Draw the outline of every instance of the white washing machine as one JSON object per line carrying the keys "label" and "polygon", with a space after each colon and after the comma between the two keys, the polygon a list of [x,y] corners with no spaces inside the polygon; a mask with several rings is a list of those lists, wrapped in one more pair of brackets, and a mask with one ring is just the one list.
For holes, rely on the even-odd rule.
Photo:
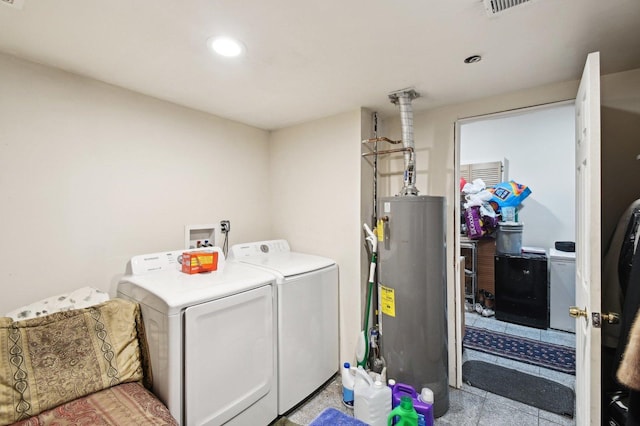
{"label": "white washing machine", "polygon": [[323,257],[307,254],[291,252],[288,242],[284,240],[273,240],[234,245],[231,249],[230,258],[237,262],[269,271],[276,276],[278,344],[278,413],[283,415],[309,396],[336,373],[339,368],[338,305],[338,267],[334,260]]}
{"label": "white washing machine", "polygon": [[569,316],[568,311],[569,307],[575,305],[575,252],[564,252],[550,247],[549,257],[550,261],[549,263],[550,275],[549,279],[550,293],[550,328],[571,332],[575,334],[575,320]]}
{"label": "white washing machine", "polygon": [[153,373],[153,391],[168,407],[173,416],[183,425],[265,425],[277,418],[276,305],[274,275],[237,263],[226,262],[220,248],[212,248],[218,252],[218,270],[214,272],[190,275],[180,271],[180,257],[184,250],[137,256],[131,259],[132,274],[122,278],[118,285],[118,296],[139,302],[147,335]]}

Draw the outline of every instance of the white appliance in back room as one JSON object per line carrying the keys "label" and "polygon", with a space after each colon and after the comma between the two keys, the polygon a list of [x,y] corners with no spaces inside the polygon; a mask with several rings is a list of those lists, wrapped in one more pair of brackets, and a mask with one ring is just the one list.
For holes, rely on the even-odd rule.
{"label": "white appliance in back room", "polygon": [[277,418],[276,325],[275,275],[242,264],[227,262],[219,247],[205,249],[218,252],[218,269],[213,272],[189,275],[180,271],[181,253],[192,250],[182,250],[137,256],[131,259],[132,274],[122,278],[118,285],[118,296],[139,302],[146,331],[153,373],[153,391],[168,407],[172,415],[183,425],[238,425],[243,426],[266,425]]}
{"label": "white appliance in back room", "polygon": [[550,292],[550,328],[575,333],[575,319],[568,315],[568,308],[576,304],[575,299],[575,252],[567,252],[558,250],[554,248],[550,248],[549,254],[550,274],[549,280]]}
{"label": "white appliance in back room", "polygon": [[338,309],[338,267],[334,260],[314,255],[292,252],[287,240],[272,240],[233,245],[229,257],[235,262],[253,266],[257,269],[268,271],[276,276],[278,348],[278,414],[285,414],[310,395],[333,376],[339,370]]}

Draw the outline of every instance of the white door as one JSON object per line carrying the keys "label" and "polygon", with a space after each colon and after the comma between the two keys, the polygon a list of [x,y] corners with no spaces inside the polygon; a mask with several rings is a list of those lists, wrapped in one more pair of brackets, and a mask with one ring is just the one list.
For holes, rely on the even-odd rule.
{"label": "white door", "polygon": [[594,326],[594,320],[600,321],[601,265],[600,133],[600,76],[599,53],[595,52],[588,55],[575,103],[576,109],[576,306],[585,312],[576,319],[576,425],[600,424],[601,403],[600,399],[601,387],[600,367],[601,329]]}

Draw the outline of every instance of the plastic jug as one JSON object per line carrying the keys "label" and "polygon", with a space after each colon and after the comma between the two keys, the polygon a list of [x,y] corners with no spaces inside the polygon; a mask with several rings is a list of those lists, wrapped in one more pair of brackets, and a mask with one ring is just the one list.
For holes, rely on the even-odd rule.
{"label": "plastic jug", "polygon": [[418,415],[416,411],[413,406],[412,399],[407,396],[402,396],[400,404],[392,410],[388,416],[387,425],[390,426],[394,424],[400,426],[418,426]]}
{"label": "plastic jug", "polygon": [[407,384],[397,383],[392,387],[392,407],[396,407],[400,404],[402,396],[411,398],[412,404],[418,415],[418,426],[434,426],[433,403],[433,392],[427,388],[423,388],[420,397],[418,395],[413,387]]}
{"label": "plastic jug", "polygon": [[363,398],[363,394],[373,385],[373,380],[364,369],[362,366],[358,366],[357,369],[353,369],[355,374],[354,389],[354,417],[360,420],[365,421],[357,416],[364,416],[367,409],[364,402]]}
{"label": "plastic jug", "polygon": [[354,403],[354,387],[355,377],[351,372],[351,368],[349,362],[345,362],[341,371],[341,375],[343,388],[343,404],[348,407],[353,407]]}
{"label": "plastic jug", "polygon": [[387,422],[387,418],[391,410],[391,389],[380,381],[373,382],[369,375],[361,369],[356,370],[356,383],[354,389],[355,396],[354,413],[355,418],[372,426],[385,426]]}

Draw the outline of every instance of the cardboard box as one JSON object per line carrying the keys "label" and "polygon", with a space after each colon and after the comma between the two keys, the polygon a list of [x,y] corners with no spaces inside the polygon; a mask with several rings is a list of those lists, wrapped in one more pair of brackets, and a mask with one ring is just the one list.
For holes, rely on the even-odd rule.
{"label": "cardboard box", "polygon": [[217,270],[218,256],[218,252],[196,251],[198,252],[185,252],[182,256],[182,272],[190,274],[194,274],[204,272],[208,272]]}

